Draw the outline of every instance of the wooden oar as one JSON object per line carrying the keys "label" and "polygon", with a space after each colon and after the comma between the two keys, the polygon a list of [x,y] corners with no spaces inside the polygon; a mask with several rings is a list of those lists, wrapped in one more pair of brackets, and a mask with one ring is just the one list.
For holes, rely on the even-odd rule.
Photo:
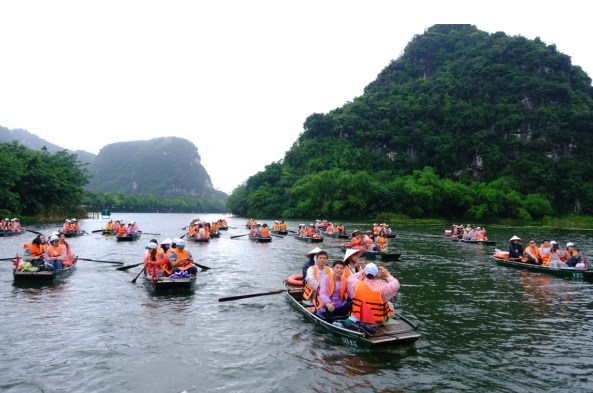
{"label": "wooden oar", "polygon": [[85,234],[88,235],[90,234],[84,230],[81,231]]}
{"label": "wooden oar", "polygon": [[287,292],[287,290],[285,289],[275,289],[277,290],[272,290],[268,292],[259,293],[244,295],[233,296],[229,297],[219,298],[217,301],[222,302],[241,299],[254,297],[270,295],[282,293]]}
{"label": "wooden oar", "polygon": [[123,271],[127,270],[132,268],[143,264],[145,262],[142,262],[140,263],[129,265],[117,267],[116,270]]}
{"label": "wooden oar", "polygon": [[142,234],[151,235],[158,236],[162,235],[159,233],[152,233],[142,232]]}
{"label": "wooden oar", "polygon": [[90,261],[95,262],[106,263],[123,265],[125,264],[123,262],[113,261],[98,260],[86,258],[82,258],[80,257],[77,259],[84,261]]}
{"label": "wooden oar", "polygon": [[284,238],[285,237],[281,235],[271,234],[271,236],[280,238]]}
{"label": "wooden oar", "polygon": [[26,231],[40,235],[44,235],[40,232],[39,232],[31,230],[24,228],[22,228]]}
{"label": "wooden oar", "polygon": [[297,233],[297,231],[289,230],[287,230],[288,232],[293,233]]}
{"label": "wooden oar", "polygon": [[230,238],[233,239],[240,237],[249,235],[249,233],[246,234],[238,235],[231,236]]}
{"label": "wooden oar", "polygon": [[136,283],[136,282],[138,278],[146,269],[148,265],[147,263],[143,268],[133,280],[131,280],[131,283]]}
{"label": "wooden oar", "polygon": [[11,257],[7,258],[1,258],[0,261],[13,260],[16,258],[14,257]]}
{"label": "wooden oar", "polygon": [[95,233],[101,232],[104,230],[102,229],[98,229],[100,230],[94,230],[90,232]]}
{"label": "wooden oar", "polygon": [[194,262],[191,262],[198,267],[203,268],[201,269],[207,270],[211,269],[211,268],[204,265],[199,264]]}

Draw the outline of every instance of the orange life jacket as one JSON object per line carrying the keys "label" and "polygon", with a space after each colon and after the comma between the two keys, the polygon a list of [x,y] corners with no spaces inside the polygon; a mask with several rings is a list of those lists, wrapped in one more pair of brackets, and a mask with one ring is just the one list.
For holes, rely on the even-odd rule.
{"label": "orange life jacket", "polygon": [[536,246],[529,246],[524,249],[524,253],[530,255],[538,261],[539,261],[542,259],[540,251],[538,247]]}
{"label": "orange life jacket", "polygon": [[[346,300],[348,296],[347,295],[347,281],[343,274],[340,280],[341,281],[340,298],[342,300]],[[330,297],[333,295],[335,288],[335,281],[333,275],[328,276],[329,282],[328,293]]]}
{"label": "orange life jacket", "polygon": [[261,235],[261,237],[269,237],[270,235],[270,233],[267,227],[262,227],[260,231]]}
{"label": "orange life jacket", "polygon": [[380,324],[388,320],[388,319],[393,313],[387,302],[383,301],[381,293],[373,291],[368,287],[364,281],[360,281],[356,286],[354,293],[354,297],[352,301],[352,312],[351,314],[359,319],[361,318],[361,302],[364,301],[372,310],[376,324]]}
{"label": "orange life jacket", "polygon": [[56,247],[50,244],[46,249],[49,257],[57,257],[62,256],[64,250],[64,246],[60,244]]}
{"label": "orange life jacket", "polygon": [[181,249],[177,247],[178,248],[172,248],[168,250],[176,255],[176,262],[179,262],[180,260],[187,259],[184,261],[180,263],[177,267],[182,270],[187,270],[190,266],[191,268],[192,264],[187,258],[189,258],[189,253],[186,249]]}
{"label": "orange life jacket", "polygon": [[127,229],[125,225],[120,225],[115,232],[117,236],[123,236],[127,235]]}
{"label": "orange life jacket", "polygon": [[[315,291],[310,287],[309,283],[306,283],[304,289],[303,298],[306,300],[310,299],[312,295]],[[315,280],[319,283],[319,269],[316,264],[312,266]],[[330,277],[332,274],[330,267],[326,265],[324,268],[325,274],[326,276]]]}
{"label": "orange life jacket", "polygon": [[24,244],[23,249],[25,249],[29,248],[31,258],[35,259],[43,256],[45,250],[45,246],[43,245],[38,245],[31,243],[28,243]]}

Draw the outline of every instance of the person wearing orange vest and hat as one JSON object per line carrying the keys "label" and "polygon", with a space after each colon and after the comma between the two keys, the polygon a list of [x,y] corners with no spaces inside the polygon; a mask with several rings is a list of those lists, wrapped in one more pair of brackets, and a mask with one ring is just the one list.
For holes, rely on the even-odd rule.
{"label": "person wearing orange vest and hat", "polygon": [[316,264],[308,268],[305,278],[305,285],[303,297],[306,300],[312,299],[314,305],[318,302],[317,298],[320,280],[325,276],[330,276],[332,273],[331,267],[327,266],[328,255],[326,251],[320,250],[315,257]]}
{"label": "person wearing orange vest and hat", "polygon": [[46,267],[50,266],[54,269],[63,269],[62,261],[66,256],[66,247],[59,244],[59,237],[55,235],[51,235],[49,241],[50,245],[46,248],[44,256],[44,260]]}
{"label": "person wearing orange vest and hat", "polygon": [[23,261],[30,262],[33,266],[38,267],[44,264],[43,260],[45,251],[47,247],[46,239],[43,234],[39,234],[31,242],[23,244],[23,251],[24,249],[23,257]]}
{"label": "person wearing orange vest and hat", "polygon": [[319,294],[319,306],[316,313],[319,317],[332,324],[335,317],[347,317],[350,313],[352,303],[348,300],[347,289],[347,282],[344,276],[344,270],[345,266],[343,261],[338,260],[333,263],[332,274],[328,276],[324,276],[320,281]]}
{"label": "person wearing orange vest and hat", "polygon": [[344,278],[348,279],[352,275],[362,271],[361,263],[360,258],[364,251],[365,250],[351,249],[347,249],[344,256],[343,260],[345,268],[344,269]]}
{"label": "person wearing orange vest and hat", "polygon": [[168,254],[169,263],[173,269],[173,273],[179,272],[183,270],[187,272],[192,275],[196,275],[198,270],[197,268],[193,263],[193,257],[190,251],[185,248],[185,240],[178,238],[174,239]]}
{"label": "person wearing orange vest and hat", "polygon": [[[373,324],[381,324],[387,321],[393,313],[388,301],[396,294],[400,287],[399,281],[391,275],[387,269],[380,269],[373,263],[368,263],[365,267],[363,271],[349,277],[347,281],[348,296],[352,299],[352,312],[349,318],[344,321],[344,326],[350,329],[356,329],[361,328],[368,334],[372,335],[376,332],[372,327]],[[367,320],[363,315],[368,307],[372,313],[371,319]]]}

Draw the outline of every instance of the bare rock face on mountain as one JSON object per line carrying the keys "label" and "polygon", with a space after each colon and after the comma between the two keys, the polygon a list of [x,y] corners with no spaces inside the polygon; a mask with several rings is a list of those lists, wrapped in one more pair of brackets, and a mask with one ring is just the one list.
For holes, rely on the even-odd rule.
{"label": "bare rock face on mountain", "polygon": [[209,175],[201,163],[201,159],[196,146],[187,140],[175,137],[164,137],[145,141],[138,141],[115,143],[103,147],[90,167],[92,178],[86,189],[93,191],[108,192],[119,192],[132,195],[152,194],[161,197],[188,196],[209,197],[221,192],[214,189]]}

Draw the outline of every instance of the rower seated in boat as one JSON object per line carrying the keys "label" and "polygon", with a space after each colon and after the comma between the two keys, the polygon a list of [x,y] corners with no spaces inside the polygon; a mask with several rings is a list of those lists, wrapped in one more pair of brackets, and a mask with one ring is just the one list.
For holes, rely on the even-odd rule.
{"label": "rower seated in boat", "polygon": [[321,278],[318,294],[319,294],[316,304],[316,315],[332,324],[335,318],[344,318],[349,316],[352,305],[348,298],[347,289],[347,282],[344,276],[344,262],[340,260],[333,262],[332,273]]}
{"label": "rower seated in boat", "polygon": [[179,272],[183,270],[188,272],[189,274],[196,275],[198,270],[196,266],[193,263],[193,258],[191,252],[185,248],[185,240],[178,238],[174,239],[170,249],[168,255],[169,262],[172,268],[173,273]]}

